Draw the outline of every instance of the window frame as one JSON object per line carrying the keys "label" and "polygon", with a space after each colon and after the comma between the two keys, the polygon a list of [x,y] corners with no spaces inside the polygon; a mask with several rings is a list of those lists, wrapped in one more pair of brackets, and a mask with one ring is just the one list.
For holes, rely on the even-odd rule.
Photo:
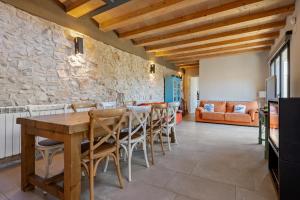
{"label": "window frame", "polygon": [[[287,78],[287,97],[285,98],[289,98],[290,96],[290,54],[290,39],[289,39],[285,42],[284,42],[272,57],[269,63],[269,75],[271,76],[276,75],[276,78],[280,78],[279,79],[279,85],[277,84],[277,80],[276,80],[276,95],[280,95],[276,97],[282,97],[282,95],[283,75],[282,56],[283,52],[287,49],[287,63],[288,61],[287,68],[288,75]],[[276,65],[276,61],[279,57],[279,77],[278,76],[276,72],[277,70],[276,71],[277,66]],[[277,90],[279,90],[279,93],[277,93],[278,92]],[[274,75],[273,73],[274,71]]]}

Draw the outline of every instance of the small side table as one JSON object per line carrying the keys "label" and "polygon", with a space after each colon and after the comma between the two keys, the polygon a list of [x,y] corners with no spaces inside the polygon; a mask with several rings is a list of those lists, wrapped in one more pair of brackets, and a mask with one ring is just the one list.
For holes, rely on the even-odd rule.
{"label": "small side table", "polygon": [[265,159],[269,158],[268,157],[268,133],[267,126],[268,116],[268,112],[264,109],[260,109],[259,112],[259,129],[258,144],[262,144],[263,140],[265,143]]}

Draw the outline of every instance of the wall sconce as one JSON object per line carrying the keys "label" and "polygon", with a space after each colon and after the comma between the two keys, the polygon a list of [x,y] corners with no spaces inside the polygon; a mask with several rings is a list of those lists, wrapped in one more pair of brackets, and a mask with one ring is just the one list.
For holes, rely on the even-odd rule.
{"label": "wall sconce", "polygon": [[153,74],[155,73],[155,64],[150,64],[150,73]]}
{"label": "wall sconce", "polygon": [[83,38],[79,37],[75,37],[74,39],[75,47],[75,55],[79,54],[83,54]]}

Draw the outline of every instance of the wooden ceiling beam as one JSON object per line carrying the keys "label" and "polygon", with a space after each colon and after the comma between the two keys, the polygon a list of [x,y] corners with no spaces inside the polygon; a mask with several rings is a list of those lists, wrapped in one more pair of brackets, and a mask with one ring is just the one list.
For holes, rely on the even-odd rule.
{"label": "wooden ceiling beam", "polygon": [[119,37],[122,38],[131,39],[136,38],[141,36],[145,36],[145,34],[164,31],[172,29],[177,28],[188,23],[196,23],[200,20],[206,17],[224,12],[237,8],[247,5],[263,1],[264,0],[236,0],[236,1],[225,4],[219,6],[204,10],[201,10],[194,13],[179,17],[169,20],[158,23],[133,30],[127,32],[119,33]]}
{"label": "wooden ceiling beam", "polygon": [[215,29],[225,27],[232,25],[234,25],[245,22],[253,21],[261,19],[268,17],[286,13],[290,13],[294,11],[295,9],[295,5],[293,4],[291,5],[285,6],[273,9],[266,11],[262,11],[255,13],[237,17],[223,20],[218,22],[203,25],[183,30],[151,37],[138,40],[135,40],[135,45],[142,46],[143,46],[160,43],[166,40],[171,39],[178,39],[183,36],[190,35],[201,32]]}
{"label": "wooden ceiling beam", "polygon": [[[184,3],[184,0],[163,0],[163,1],[151,4],[152,5],[136,10],[134,10],[121,16],[113,17],[110,19],[99,24],[100,30],[101,30],[105,32],[109,31],[133,24],[160,15],[165,12],[170,12],[181,8],[185,6]],[[187,0],[185,3],[188,3]]]}
{"label": "wooden ceiling beam", "polygon": [[163,57],[167,56],[178,55],[188,52],[194,52],[195,50],[204,49],[208,48],[221,46],[228,45],[245,42],[256,40],[266,40],[273,39],[279,36],[279,30],[278,32],[274,32],[261,34],[250,36],[243,37],[229,40],[225,40],[223,41],[210,43],[199,45],[182,48],[174,49],[175,50],[157,52],[155,55],[157,57]]}
{"label": "wooden ceiling beam", "polygon": [[224,38],[222,37],[236,36],[236,35],[249,33],[277,28],[281,28],[285,26],[285,19],[281,21],[273,22],[255,26],[240,29],[236,30],[219,33],[201,37],[184,40],[168,43],[150,46],[145,46],[146,51],[153,52],[164,50],[172,49],[176,49],[181,46],[184,46],[192,44],[196,44],[197,42],[201,42],[215,39]]}
{"label": "wooden ceiling beam", "polygon": [[184,66],[176,66],[179,67],[181,69],[186,69],[199,68],[199,65],[186,65]]}
{"label": "wooden ceiling beam", "polygon": [[174,61],[173,64],[174,62],[176,66],[188,65],[199,64],[199,61],[197,60],[193,60],[191,61]]}
{"label": "wooden ceiling beam", "polygon": [[270,46],[274,44],[274,40],[266,40],[268,41],[254,42],[245,44],[235,45],[236,46],[223,47],[214,49],[198,51],[193,52],[189,53],[186,53],[165,57],[169,60],[179,60],[185,58],[197,56],[205,54],[215,53],[220,52],[236,50],[241,49],[257,47],[265,47]]}
{"label": "wooden ceiling beam", "polygon": [[82,16],[106,4],[103,0],[80,0],[71,4],[66,7],[66,13],[70,15],[77,18]]}
{"label": "wooden ceiling beam", "polygon": [[252,48],[246,49],[233,51],[223,52],[208,54],[199,56],[186,59],[179,60],[177,61],[173,61],[173,63],[177,64],[186,63],[190,63],[198,61],[203,58],[215,57],[218,56],[231,55],[236,54],[249,52],[264,51],[270,50],[270,47],[254,47],[256,48]]}

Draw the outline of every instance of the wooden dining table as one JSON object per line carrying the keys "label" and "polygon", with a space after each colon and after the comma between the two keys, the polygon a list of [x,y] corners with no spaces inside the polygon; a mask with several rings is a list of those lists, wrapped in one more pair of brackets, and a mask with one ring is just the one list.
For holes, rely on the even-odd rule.
{"label": "wooden dining table", "polygon": [[[33,190],[36,186],[60,199],[69,200],[79,200],[81,191],[81,143],[85,137],[86,139],[89,128],[89,119],[88,112],[78,112],[76,113],[70,113],[24,118],[18,118],[16,123],[21,125],[21,187],[22,191],[28,191]],[[42,137],[57,141],[60,141],[64,143],[64,172],[60,177],[59,175],[46,179],[39,176],[35,173],[35,139],[36,135]],[[106,125],[111,125],[115,123],[116,118],[109,118],[105,120]],[[61,178],[63,182],[63,187],[56,183]],[[99,131],[97,136],[100,136],[106,133]]]}

